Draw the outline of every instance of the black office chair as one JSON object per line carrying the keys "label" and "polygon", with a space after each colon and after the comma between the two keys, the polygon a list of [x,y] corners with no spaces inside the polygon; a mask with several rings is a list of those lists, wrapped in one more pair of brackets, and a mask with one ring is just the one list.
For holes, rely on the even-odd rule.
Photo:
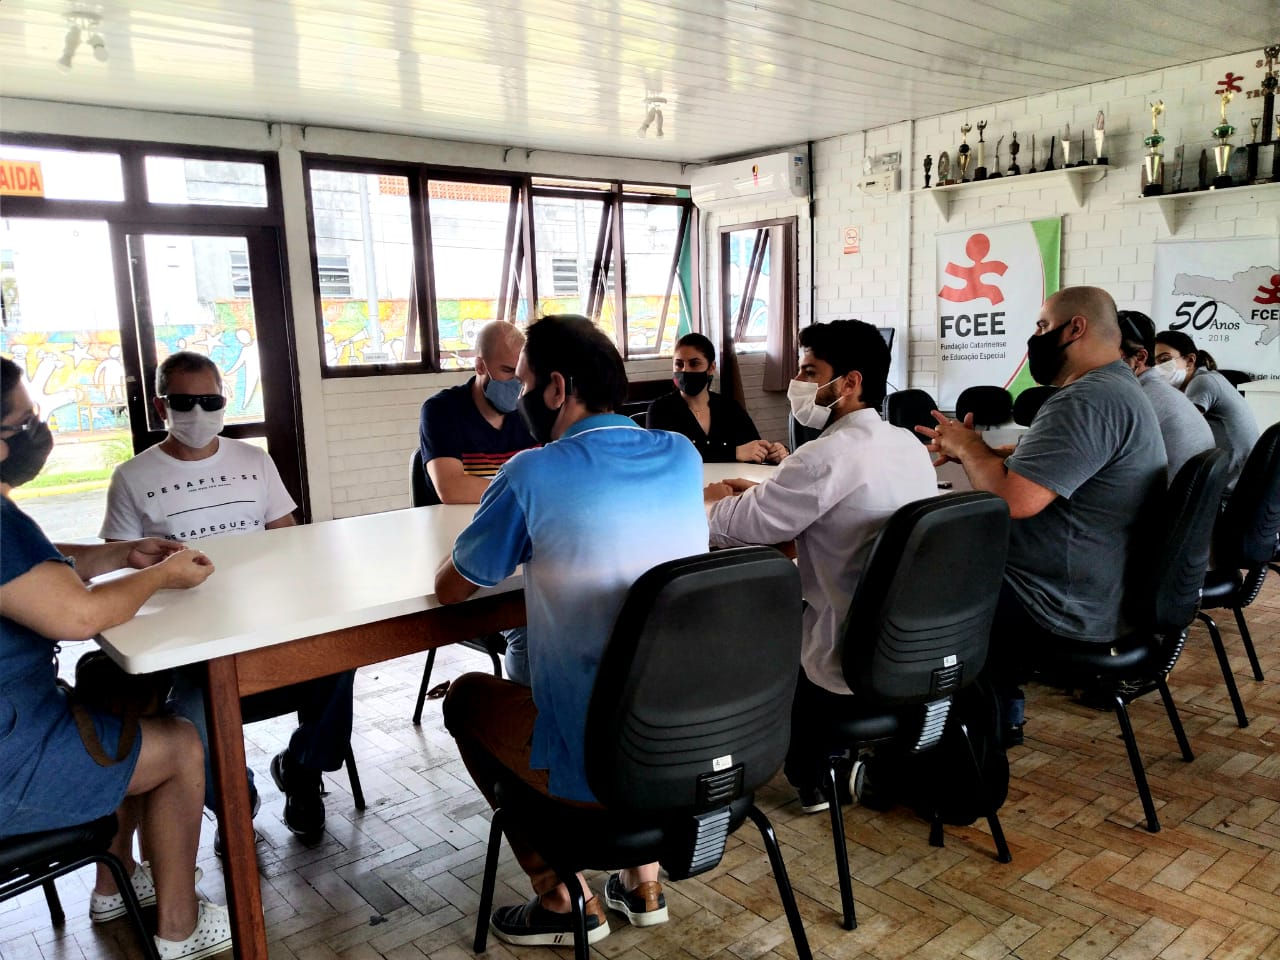
{"label": "black office chair", "polygon": [[1243,371],[1231,369],[1223,369],[1221,368],[1216,371],[1229,381],[1238,390],[1241,385],[1251,382],[1254,379],[1252,375]]}
{"label": "black office chair", "polygon": [[[844,623],[843,674],[854,695],[848,698],[850,713],[835,727],[833,738],[858,751],[868,748],[888,752],[921,753],[939,745],[946,731],[969,742],[965,725],[948,722],[953,697],[975,680],[985,664],[995,606],[1006,561],[1010,520],[1006,502],[988,493],[973,492],[912,502],[895,512],[876,539]],[[824,787],[830,811],[845,929],[857,928],[842,817],[836,785],[838,758],[832,757]],[[1001,863],[1011,859],[994,805],[986,802],[986,816]],[[975,777],[969,788],[990,795],[970,742]],[[942,845],[941,816],[933,814],[930,841]],[[939,784],[940,789],[962,788],[956,784]]]}
{"label": "black office chair", "polygon": [[920,425],[933,427],[937,423],[931,413],[938,408],[936,401],[926,391],[918,389],[906,389],[889,394],[884,401],[884,419],[892,425],[908,429],[924,444],[930,443],[929,438],[914,431],[915,426]]}
{"label": "black office chair", "polygon": [[1055,393],[1058,388],[1053,386],[1033,386],[1022,391],[1014,402],[1012,412],[1013,421],[1020,426],[1030,426],[1040,408],[1047,399]]}
{"label": "black office chair", "polygon": [[475,942],[476,953],[485,950],[503,822],[529,840],[570,890],[575,927],[575,955],[580,960],[589,956],[582,889],[573,876],[580,869],[660,861],[675,882],[717,866],[728,836],[750,816],[760,831],[800,959],[811,960],[811,953],[770,820],[754,804],[753,791],[770,780],[780,766],[787,748],[790,709],[799,662],[802,605],[798,574],[793,564],[772,548],[748,547],[668,561],[645,573],[630,589],[598,669],[586,720],[585,765],[589,784],[603,808],[568,805],[533,790],[512,775],[495,785],[500,805],[494,814],[481,892]]}
{"label": "black office chair", "polygon": [[1240,728],[1247,727],[1248,721],[1234,679],[1217,624],[1205,609],[1230,609],[1234,615],[1255,679],[1261,681],[1264,677],[1243,612],[1258,596],[1275,553],[1280,526],[1280,423],[1266,429],[1253,448],[1219,519],[1214,537],[1216,567],[1207,574],[1199,617],[1208,627]]}
{"label": "black office chair", "polygon": [[1010,393],[1003,387],[991,385],[971,386],[962,391],[957,399],[956,419],[964,421],[967,415],[973,413],[974,426],[998,426],[1009,422],[1013,414],[1013,403]]}
{"label": "black office chair", "polygon": [[53,925],[60,926],[65,922],[65,915],[54,883],[55,879],[93,863],[103,863],[108,867],[123,898],[127,916],[137,935],[144,955],[149,960],[159,960],[157,948],[143,921],[142,910],[123,864],[108,849],[117,829],[117,821],[114,813],[91,822],[54,830],[0,839],[0,903],[39,886],[43,888]]}
{"label": "black office chair", "polygon": [[821,429],[811,428],[800,424],[793,415],[788,414],[788,447],[793,452],[805,443],[817,438],[822,433]]}
{"label": "black office chair", "polygon": [[[298,702],[290,686],[253,694],[241,698],[242,726],[297,712]],[[359,811],[365,810],[366,805],[361,783],[351,744],[348,738],[344,757],[344,761],[355,808]],[[220,837],[215,845],[220,856],[221,846]]]}
{"label": "black office chair", "polygon": [[[419,507],[440,505],[442,502],[424,466],[420,448],[413,450],[410,469],[412,506]],[[502,677],[502,657],[506,651],[506,641],[502,633],[493,633],[476,639],[461,641],[461,645],[489,655],[495,677]],[[414,725],[419,726],[429,688],[437,650],[433,647],[428,652],[412,719]]]}
{"label": "black office chair", "polygon": [[1111,644],[1057,639],[1055,643],[1037,645],[1037,667],[1042,678],[1055,685],[1081,688],[1100,695],[1115,711],[1150,833],[1159,832],[1160,826],[1127,709],[1128,703],[1154,690],[1159,691],[1184,762],[1194,758],[1166,680],[1180,656],[1200,601],[1215,515],[1226,480],[1227,455],[1215,448],[1195,455],[1182,466],[1168,490],[1159,494],[1160,510],[1147,513],[1159,521],[1145,524],[1150,541],[1136,562],[1125,606],[1138,631]]}
{"label": "black office chair", "polygon": [[648,416],[647,411],[630,414],[630,419],[638,426],[643,427],[647,427],[647,418]]}

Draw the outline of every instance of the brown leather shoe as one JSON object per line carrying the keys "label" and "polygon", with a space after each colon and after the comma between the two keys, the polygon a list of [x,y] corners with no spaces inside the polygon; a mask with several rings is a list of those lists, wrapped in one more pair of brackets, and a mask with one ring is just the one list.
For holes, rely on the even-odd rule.
{"label": "brown leather shoe", "polygon": [[618,872],[610,875],[606,883],[604,898],[610,908],[626,915],[632,926],[645,927],[660,924],[668,921],[668,911],[660,882],[654,881],[646,881],[629,891],[624,888]]}

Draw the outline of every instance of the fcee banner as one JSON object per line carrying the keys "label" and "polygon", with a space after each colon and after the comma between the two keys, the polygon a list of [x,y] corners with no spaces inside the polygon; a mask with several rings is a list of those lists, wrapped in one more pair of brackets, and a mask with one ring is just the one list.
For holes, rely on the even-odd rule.
{"label": "fcee banner", "polygon": [[1280,236],[1157,243],[1156,248],[1151,314],[1157,331],[1178,330],[1192,338],[1197,347],[1210,353],[1220,368],[1241,370],[1260,378],[1280,378]]}
{"label": "fcee banner", "polygon": [[1045,298],[1059,289],[1061,237],[1061,220],[1057,217],[937,235],[936,311],[939,343],[938,402],[943,409],[954,410],[959,393],[971,385],[996,385],[1008,388],[1014,396],[1034,383],[1025,368],[1027,340],[1034,332],[1040,308]]}

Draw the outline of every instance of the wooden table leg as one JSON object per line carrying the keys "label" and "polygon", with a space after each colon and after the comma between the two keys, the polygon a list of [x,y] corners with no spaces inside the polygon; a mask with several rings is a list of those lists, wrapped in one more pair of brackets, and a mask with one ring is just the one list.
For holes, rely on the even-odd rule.
{"label": "wooden table leg", "polygon": [[268,954],[246,770],[237,668],[234,657],[224,657],[207,662],[206,706],[209,734],[209,744],[223,845],[223,862],[229,911],[238,960],[266,960]]}

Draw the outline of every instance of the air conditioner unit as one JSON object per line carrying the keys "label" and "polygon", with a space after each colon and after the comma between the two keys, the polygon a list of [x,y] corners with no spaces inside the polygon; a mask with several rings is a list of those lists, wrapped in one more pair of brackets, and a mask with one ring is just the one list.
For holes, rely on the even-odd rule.
{"label": "air conditioner unit", "polygon": [[779,153],[762,157],[707,166],[694,171],[691,181],[691,195],[694,203],[701,209],[716,209],[730,206],[774,202],[790,202],[807,197],[808,177],[805,155],[797,153]]}

